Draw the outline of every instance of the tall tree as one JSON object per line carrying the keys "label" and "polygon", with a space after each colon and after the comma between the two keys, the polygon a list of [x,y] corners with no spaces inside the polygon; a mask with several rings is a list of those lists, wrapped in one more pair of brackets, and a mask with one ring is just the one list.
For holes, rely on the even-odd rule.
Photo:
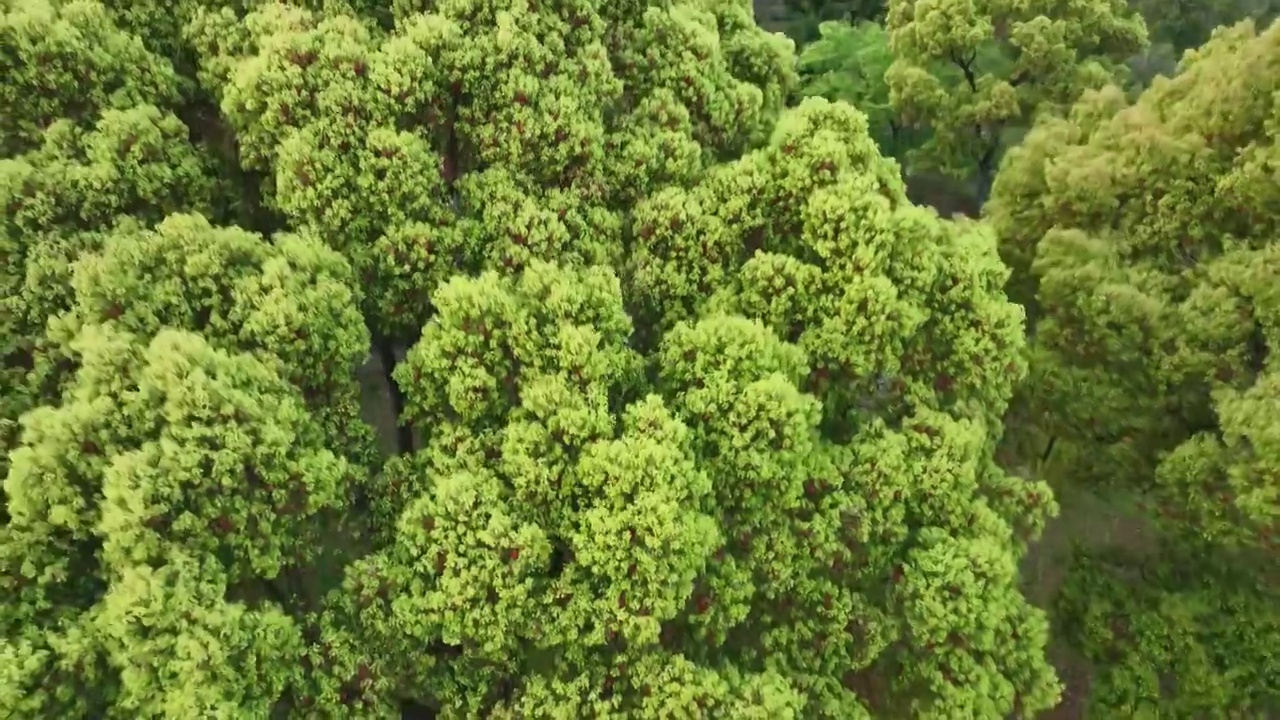
{"label": "tall tree", "polygon": [[6,465],[7,450],[16,439],[18,417],[50,393],[48,377],[54,363],[43,344],[45,319],[68,309],[70,265],[82,252],[95,250],[118,222],[148,225],[175,211],[212,212],[214,186],[207,157],[190,140],[189,128],[173,113],[179,96],[177,77],[166,60],[148,52],[138,38],[117,28],[99,3],[16,2],[4,7],[0,16],[0,74],[0,102],[6,109],[0,121],[0,266],[0,461],[0,472]]}
{"label": "tall tree", "polygon": [[1220,30],[1205,46],[1187,55],[1174,78],[1157,82],[1131,104],[1117,87],[1086,95],[1067,118],[1045,120],[1007,157],[987,210],[1017,273],[1031,276],[1014,287],[1033,299],[1036,316],[1028,417],[1053,444],[1049,467],[1059,482],[1086,484],[1120,500],[1133,495],[1145,509],[1155,549],[1126,548],[1080,556],[1058,604],[1064,631],[1098,666],[1092,704],[1104,716],[1221,717],[1268,716],[1280,711],[1280,667],[1272,650],[1280,643],[1280,566],[1276,563],[1280,512],[1276,433],[1280,393],[1272,350],[1280,341],[1280,246],[1276,245],[1280,200],[1273,175],[1278,154],[1274,98],[1280,78],[1280,24],[1257,33],[1251,22]]}
{"label": "tall tree", "polygon": [[[207,3],[142,4],[129,13],[80,0],[53,5],[53,13],[83,12],[183,75],[164,124],[179,182],[144,181],[135,200],[129,183],[51,187],[66,213],[47,217],[29,202],[4,211],[53,237],[91,237],[52,262],[21,260],[27,326],[49,369],[17,371],[28,389],[3,488],[9,513],[0,529],[0,702],[33,716],[396,718],[415,710],[429,717],[1030,717],[1055,703],[1059,685],[1044,657],[1048,622],[1018,591],[1017,561],[1056,507],[1048,487],[1004,474],[991,459],[1012,387],[1025,372],[1023,312],[1002,295],[1007,274],[986,227],[945,221],[908,203],[897,164],[881,157],[862,112],[817,98],[783,113],[797,80],[792,43],[760,30],[740,0],[443,0],[439,2]],[[371,334],[400,395],[394,411],[408,432],[385,465],[372,461],[352,404],[355,368]],[[64,150],[63,134],[111,130],[112,144],[86,152],[89,178],[120,161],[131,178],[161,153],[117,130],[119,107],[81,110],[66,100],[64,129],[38,138]],[[258,197],[285,228],[233,227],[254,217],[188,201],[230,190]],[[204,97],[215,98],[227,141],[216,153],[205,132]],[[225,167],[228,148],[242,170],[267,179],[258,189]]]}
{"label": "tall tree", "polygon": [[[342,657],[348,668],[375,668],[366,703],[384,707],[391,687],[470,713],[527,716],[554,702],[577,714],[654,714],[676,701],[715,715],[748,705],[778,717],[1036,713],[1057,701],[1057,682],[1042,655],[1048,626],[1015,589],[1018,549],[1054,509],[1048,491],[1000,473],[989,460],[999,410],[1019,373],[1020,313],[998,296],[1005,275],[978,226],[953,227],[907,204],[895,168],[879,158],[860,113],[812,101],[787,119],[768,148],[723,168],[692,189],[672,188],[640,204],[634,271],[621,283],[610,271],[532,263],[518,274],[453,279],[432,298],[437,311],[397,375],[406,388],[408,418],[433,431],[425,448],[392,461],[386,474],[399,503],[383,511],[399,517],[388,547],[351,567],[339,615],[367,622]],[[659,338],[647,363],[629,342],[637,320]],[[450,660],[397,661],[404,653],[444,647]],[[971,364],[970,353],[1006,359],[995,366]],[[867,218],[865,226],[839,224],[852,213]],[[624,310],[624,287],[636,305],[631,318]]]}
{"label": "tall tree", "polygon": [[955,176],[974,178],[979,205],[985,201],[1010,135],[1029,126],[1038,113],[1068,108],[1085,89],[1101,87],[1116,78],[1126,59],[1146,46],[1147,34],[1143,19],[1122,0],[1089,0],[1085,2],[992,0],[889,0],[886,23],[895,60],[886,77],[890,87],[891,102],[904,126],[929,128],[929,139],[912,157],[919,166],[936,168]]}

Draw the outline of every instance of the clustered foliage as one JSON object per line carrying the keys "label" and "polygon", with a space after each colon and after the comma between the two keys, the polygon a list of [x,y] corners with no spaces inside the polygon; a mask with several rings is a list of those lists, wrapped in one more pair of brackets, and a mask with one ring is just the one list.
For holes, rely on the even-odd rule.
{"label": "clustered foliage", "polygon": [[1085,89],[1103,86],[1116,78],[1119,63],[1146,45],[1146,29],[1142,19],[1121,0],[1091,0],[1070,3],[993,0],[981,4],[966,0],[890,0],[885,24],[895,59],[885,76],[892,103],[905,126],[925,125],[932,131],[915,159],[954,175],[977,175],[979,202],[983,202],[1006,142],[1005,133],[1042,112],[1069,104]]}
{"label": "clustered foliage", "polygon": [[883,154],[905,160],[906,151],[919,144],[920,131],[904,127],[891,104],[890,89],[885,77],[886,72],[893,62],[888,33],[882,25],[867,20],[854,25],[846,22],[828,21],[819,25],[819,37],[805,46],[799,57],[798,67],[804,83],[803,92],[807,95],[842,101],[853,105],[868,116],[871,136]]}
{"label": "clustered foliage", "polygon": [[1054,114],[1070,106],[1082,91],[1129,79],[1133,67],[1145,74],[1159,52],[1137,55],[1148,49],[1146,27],[1141,16],[1123,0],[1076,2],[972,2],[968,0],[866,0],[857,4],[833,0],[810,0],[801,15],[821,17],[812,36],[798,34],[805,42],[799,59],[805,94],[849,102],[870,116],[872,135],[884,153],[901,161],[916,197],[941,208],[979,209],[986,201],[1002,156],[1043,113]]}
{"label": "clustered foliage", "polygon": [[1280,384],[1270,351],[1280,339],[1277,189],[1272,175],[1278,156],[1275,93],[1280,77],[1280,25],[1258,33],[1250,22],[1219,30],[1210,42],[1185,57],[1175,78],[1159,80],[1132,103],[1116,89],[1087,94],[1066,118],[1045,121],[1008,157],[988,210],[1017,277],[1015,293],[1035,310],[1034,347],[1025,408],[1053,443],[1052,472],[1134,497],[1147,512],[1152,548],[1084,557],[1059,601],[1065,630],[1107,670],[1096,683],[1094,702],[1099,713],[1134,716],[1158,710],[1180,717],[1265,716],[1280,707],[1274,649],[1280,641],[1276,555],[1280,510],[1275,431]]}
{"label": "clustered foliage", "polygon": [[[1072,26],[1018,5],[963,19],[938,3],[892,1],[871,62],[895,61],[865,110],[815,97],[787,107],[801,87],[793,43],[759,29],[745,0],[491,0],[178,3],[8,0],[0,5],[0,249],[0,594],[0,704],[21,718],[705,717],[710,718],[1033,717],[1059,703],[1062,687],[1047,657],[1051,623],[1022,593],[1018,563],[1059,508],[1047,482],[1014,476],[994,462],[1011,397],[1042,412],[1078,477],[1125,478],[1165,510],[1169,545],[1206,568],[1188,580],[1184,561],[1161,566],[1159,580],[1134,587],[1110,556],[1079,563],[1060,604],[1075,636],[1108,667],[1098,707],[1138,714],[1168,673],[1189,674],[1169,708],[1192,715],[1272,709],[1273,599],[1247,572],[1266,563],[1275,512],[1267,419],[1277,384],[1258,355],[1272,338],[1269,226],[1254,208],[1270,207],[1271,95],[1213,81],[1243,56],[1272,81],[1274,33],[1226,33],[1130,109],[1114,91],[1090,94],[1066,121],[1045,123],[1006,165],[988,223],[946,220],[908,201],[899,163],[882,156],[876,136],[907,103],[926,116],[941,164],[963,162],[959,126],[993,127],[1114,75],[1102,59],[1021,83],[1068,54],[1107,58],[1144,34],[1113,2],[1080,3]],[[1007,66],[955,94],[930,70],[948,56],[965,74],[993,42],[1017,48]],[[1010,300],[998,238],[1037,319],[1029,383],[1025,309]],[[1247,640],[1210,610],[1219,601],[1248,612]],[[1076,194],[1073,174],[1116,173]],[[1132,212],[1116,197],[1159,192]],[[1175,227],[1188,237],[1175,253],[1163,245]],[[374,433],[385,414],[400,432]]]}
{"label": "clustered foliage", "polygon": [[[136,36],[121,31],[101,4],[80,2],[54,5],[32,2],[12,4],[0,18],[0,46],[5,47],[5,80],[0,85],[0,101],[6,109],[0,116],[0,203],[4,210],[0,243],[5,259],[0,299],[0,370],[4,391],[0,398],[0,456],[16,442],[18,417],[48,396],[48,377],[56,371],[44,337],[45,320],[69,309],[71,264],[82,253],[97,250],[118,224],[155,223],[171,212],[209,211],[214,187],[203,158],[189,140],[188,127],[171,112],[178,95],[178,79],[170,63],[148,52]],[[0,458],[0,471],[7,466],[7,457]]]}

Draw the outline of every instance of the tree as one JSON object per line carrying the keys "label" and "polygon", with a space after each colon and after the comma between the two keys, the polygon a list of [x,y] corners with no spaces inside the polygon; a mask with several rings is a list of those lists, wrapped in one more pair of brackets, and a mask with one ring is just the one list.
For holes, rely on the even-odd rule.
{"label": "tree", "polygon": [[864,22],[882,24],[887,9],[885,0],[777,0],[774,12],[780,15],[780,29],[796,40],[801,47],[805,47],[822,37],[821,26],[829,22],[840,22],[856,26]]}
{"label": "tree", "polygon": [[[299,628],[262,596],[266,586],[290,582],[290,571],[312,563],[324,529],[322,514],[340,508],[356,469],[324,447],[324,433],[314,426],[296,390],[253,356],[223,354],[192,333],[162,329],[147,346],[111,323],[86,327],[74,345],[83,362],[61,407],[44,406],[23,416],[23,445],[13,452],[4,487],[10,516],[0,539],[0,571],[6,597],[1,625],[6,641],[0,697],[27,716],[100,716],[125,710],[149,717],[234,711],[262,716],[274,705],[303,646]],[[199,643],[202,635],[220,639],[214,647]],[[245,667],[258,667],[251,680],[241,674]]]}
{"label": "tree", "polygon": [[[1043,522],[1053,503],[1045,489],[1002,475],[989,461],[996,407],[1019,372],[1020,314],[998,298],[1003,275],[989,240],[973,225],[960,232],[906,203],[896,171],[879,158],[858,112],[812,101],[780,127],[768,148],[722,168],[692,190],[670,189],[636,208],[640,249],[625,283],[600,268],[573,269],[534,261],[517,275],[489,274],[447,282],[432,298],[436,313],[396,374],[407,394],[406,419],[433,430],[425,448],[393,460],[386,473],[397,503],[382,512],[400,517],[387,548],[355,564],[339,597],[374,639],[353,643],[347,666],[371,668],[368,688],[412,688],[417,701],[521,717],[554,702],[579,713],[651,713],[682,695],[711,714],[770,701],[768,716],[900,714],[919,715],[1033,713],[1056,702],[1057,684],[1043,657],[1045,621],[1016,591],[1017,524]],[[647,363],[628,342],[635,332],[624,308],[624,285],[660,338]],[[953,315],[942,325],[927,320],[941,287],[952,287]],[[984,351],[1010,360],[985,372],[967,362],[967,353]],[[870,220],[862,227],[823,223],[860,211]],[[879,256],[857,254],[860,238],[878,238]],[[447,648],[409,663],[394,659],[424,648]],[[841,287],[849,289],[841,307],[826,305]],[[980,692],[960,677],[982,677]],[[936,478],[925,490],[912,477]]]}
{"label": "tree", "polygon": [[[199,215],[172,215],[151,231],[130,226],[105,235],[100,249],[71,264],[69,309],[50,318],[42,343],[48,358],[46,404],[23,416],[24,431],[4,485],[8,520],[0,545],[0,581],[12,596],[0,631],[16,644],[3,692],[32,714],[98,714],[112,707],[166,715],[273,706],[303,648],[297,626],[277,608],[256,609],[265,591],[291,608],[307,608],[322,591],[313,572],[317,549],[328,551],[349,520],[343,511],[367,502],[372,436],[356,415],[353,372],[369,346],[348,264],[336,253],[308,237],[278,236],[274,246],[245,230],[215,228]],[[208,659],[166,669],[137,665],[145,641],[174,653],[203,633],[244,633],[239,653],[267,653],[267,660]],[[136,602],[152,603],[156,627],[169,623],[168,635],[131,639],[128,623],[111,620]],[[170,697],[155,674],[206,672],[190,682],[209,687],[207,696]],[[260,688],[237,689],[240,662],[260,663],[278,677]],[[179,604],[192,604],[196,627],[183,623]],[[271,633],[293,653],[278,658]],[[40,686],[47,671],[60,678],[53,688]]]}
{"label": "tree", "polygon": [[[1013,386],[1026,371],[1022,311],[1002,295],[1007,273],[984,226],[945,221],[908,203],[897,164],[881,157],[860,110],[816,98],[783,112],[797,81],[791,42],[757,29],[746,3],[447,0],[438,3],[176,4],[171,15],[70,3],[156,58],[169,52],[184,91],[146,116],[168,130],[177,183],[105,186],[57,184],[46,191],[59,215],[27,201],[5,215],[22,250],[23,340],[39,350],[39,367],[20,368],[24,394],[4,483],[8,515],[0,529],[0,702],[33,716],[453,717],[708,716],[736,718],[1030,716],[1056,703],[1060,686],[1045,658],[1047,619],[1018,590],[1017,561],[1057,507],[1047,486],[1003,473],[992,458]],[[404,428],[391,458],[374,459],[355,408],[355,371],[371,336],[398,397],[393,410]],[[65,151],[62,134],[101,132],[127,146],[121,179],[140,177],[118,117],[143,118],[142,107],[96,109],[39,139]],[[80,162],[13,160],[24,168],[113,167],[121,151],[109,143]],[[242,176],[228,171],[209,124],[231,137]],[[54,262],[38,254],[64,236],[78,239]],[[233,211],[237,192],[277,216]],[[204,96],[216,99],[220,120],[205,117]],[[62,282],[37,280],[48,265]]]}
{"label": "tree", "polygon": [[1221,30],[1203,47],[1186,55],[1173,79],[1159,80],[1131,104],[1116,87],[1086,95],[1067,118],[1042,121],[1003,165],[987,212],[1016,271],[1031,276],[1015,287],[1035,300],[1034,346],[1027,415],[1051,442],[1050,469],[1062,483],[1086,484],[1114,496],[1134,495],[1147,511],[1157,550],[1146,555],[1131,547],[1082,556],[1058,603],[1065,632],[1100,666],[1093,701],[1099,714],[1216,717],[1272,714],[1280,701],[1274,690],[1278,668],[1269,651],[1280,641],[1276,573],[1277,492],[1274,437],[1277,380],[1269,352],[1278,340],[1276,190],[1268,169],[1277,160],[1272,100],[1280,25],[1258,33],[1249,22]]}
{"label": "tree", "polygon": [[1141,17],[1121,0],[1092,0],[1078,3],[997,1],[979,4],[966,0],[890,0],[886,24],[895,60],[886,77],[890,90],[890,101],[904,127],[928,127],[929,139],[911,158],[922,166],[936,168],[956,177],[974,177],[979,204],[984,203],[1011,133],[1026,129],[1039,113],[1068,108],[1085,89],[1101,87],[1117,77],[1123,61],[1146,46],[1146,29]]}
{"label": "tree", "polygon": [[[112,77],[105,67],[87,77],[115,89],[109,100],[118,104],[162,98],[148,87],[147,65],[131,57],[142,52],[134,37],[114,35],[99,25],[108,21],[90,5],[72,4],[47,28],[52,10],[19,10],[5,15],[0,43],[20,49],[14,67],[5,67],[5,92],[13,92],[12,127],[0,128],[0,144],[18,152],[0,160],[0,198],[5,210],[0,225],[0,246],[4,249],[3,297],[0,301],[0,353],[0,457],[13,444],[17,418],[46,392],[49,358],[42,347],[45,319],[68,308],[69,265],[80,253],[100,248],[103,234],[119,223],[151,223],[174,211],[211,211],[213,191],[205,156],[188,141],[188,128],[169,111],[145,102],[122,109],[104,105],[99,114],[85,109],[106,94],[91,82],[39,90],[38,82],[50,86],[61,77],[53,63],[47,76],[32,77],[17,68],[33,68],[57,53],[73,55],[64,38],[100,33],[78,49],[87,56],[94,44],[117,51],[119,60],[140,75],[135,98],[123,79]],[[58,103],[59,94],[82,97],[73,114]]]}
{"label": "tree", "polygon": [[913,133],[900,125],[896,112],[890,103],[890,91],[885,75],[894,59],[889,46],[889,35],[882,25],[867,21],[852,25],[846,22],[828,21],[819,26],[819,38],[805,46],[800,56],[799,68],[804,81],[803,94],[849,103],[867,115],[872,136],[883,154],[902,160],[906,158],[907,150],[920,143],[919,132]]}

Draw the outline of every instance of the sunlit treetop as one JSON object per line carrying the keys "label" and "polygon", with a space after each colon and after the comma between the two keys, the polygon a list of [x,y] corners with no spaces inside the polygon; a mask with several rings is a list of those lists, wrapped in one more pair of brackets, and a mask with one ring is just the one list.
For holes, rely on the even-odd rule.
{"label": "sunlit treetop", "polygon": [[118,225],[133,227],[157,222],[171,212],[211,212],[215,191],[205,156],[189,140],[189,129],[170,112],[153,105],[140,105],[126,109],[106,109],[92,121],[79,122],[65,118],[53,122],[44,132],[38,145],[21,154],[0,159],[0,243],[5,267],[0,273],[0,374],[0,449],[9,445],[18,415],[35,403],[56,398],[56,382],[50,385],[51,362],[44,339],[45,320],[69,309],[72,294],[70,278],[74,261],[83,253],[96,251]]}
{"label": "sunlit treetop", "polygon": [[655,196],[636,210],[639,241],[632,255],[630,299],[658,328],[707,306],[758,318],[782,338],[802,346],[815,364],[811,387],[823,398],[831,422],[848,432],[852,412],[891,418],[911,406],[945,407],[966,414],[1002,406],[1025,367],[1020,357],[1022,310],[1004,300],[1001,289],[1008,273],[993,255],[994,241],[980,225],[947,223],[907,202],[897,163],[882,158],[868,135],[867,117],[847,106],[812,98],[782,121],[768,146],[714,172],[705,182],[689,190],[674,189]]}
{"label": "sunlit treetop", "polygon": [[[1020,311],[1000,296],[1005,277],[991,238],[975,225],[953,225],[906,203],[896,166],[879,158],[860,112],[813,100],[785,117],[768,146],[712,172],[697,186],[670,189],[635,209],[636,243],[623,278],[606,268],[531,261],[521,269],[450,279],[429,299],[436,311],[395,375],[406,396],[405,418],[426,432],[422,449],[393,459],[378,482],[379,550],[350,566],[342,590],[329,597],[324,675],[344,682],[314,685],[309,708],[349,702],[390,709],[398,696],[472,713],[534,713],[552,703],[591,713],[654,713],[656,696],[694,713],[746,705],[797,717],[1002,715],[1052,706],[1058,683],[1042,656],[1048,624],[1017,590],[1017,557],[1056,507],[1046,487],[1007,476],[990,463],[995,423],[1020,373]],[[658,672],[673,662],[682,674]]]}
{"label": "sunlit treetop", "polygon": [[[286,570],[314,562],[326,529],[324,515],[348,504],[348,487],[361,472],[331,452],[296,389],[254,356],[223,353],[192,333],[164,329],[146,344],[112,325],[86,327],[74,343],[81,365],[61,407],[41,407],[23,417],[22,446],[13,452],[4,487],[9,518],[0,535],[0,583],[7,599],[0,611],[0,627],[12,643],[3,659],[0,689],[5,705],[31,716],[97,716],[131,709],[144,715],[223,711],[265,713],[276,701],[302,646],[298,631],[276,608],[254,610]],[[170,681],[175,676],[200,686],[197,692],[177,691]],[[150,632],[140,635],[131,621],[145,615]],[[259,668],[247,685],[238,670]],[[222,644],[195,652],[212,635]]]}
{"label": "sunlit treetop", "polygon": [[367,351],[367,333],[356,310],[359,295],[348,265],[339,255],[309,236],[284,233],[268,240],[236,227],[214,227],[202,216],[174,214],[152,229],[126,229],[111,236],[102,251],[82,257],[73,267],[71,286],[76,301],[70,312],[51,327],[55,337],[73,337],[83,324],[110,321],[147,337],[163,327],[189,328],[216,343],[259,354],[285,377],[317,398],[348,383],[353,370]]}
{"label": "sunlit treetop", "polygon": [[75,262],[71,284],[76,300],[68,313],[52,318],[48,326],[48,341],[66,348],[83,325],[110,321],[145,338],[167,327],[194,331],[221,349],[252,353],[303,392],[303,399],[333,434],[330,440],[364,462],[372,462],[372,436],[359,418],[358,387],[353,375],[368,353],[369,336],[358,310],[359,292],[347,262],[340,255],[311,237],[281,233],[269,240],[235,227],[216,228],[199,215],[171,215],[152,230],[127,229],[108,236],[104,249]]}
{"label": "sunlit treetop", "polygon": [[429,13],[402,13],[391,33],[370,28],[350,16],[313,14],[301,8],[269,4],[240,20],[229,10],[200,14],[190,32],[201,52],[201,77],[214,89],[238,137],[245,166],[274,170],[274,204],[296,225],[313,229],[350,258],[372,287],[367,311],[380,331],[411,335],[428,316],[427,298],[436,285],[455,270],[489,268],[513,272],[533,257],[614,263],[623,246],[624,211],[639,197],[667,185],[693,183],[708,163],[763,141],[795,79],[789,41],[757,29],[743,4],[725,1],[672,4],[567,2],[498,3],[457,0],[433,5]]}
{"label": "sunlit treetop", "polygon": [[94,251],[117,224],[153,224],[172,212],[213,212],[217,193],[207,156],[192,141],[192,132],[176,114],[180,81],[168,60],[147,50],[142,40],[113,23],[112,13],[97,2],[30,2],[15,0],[0,5],[0,102],[6,110],[0,118],[0,308],[0,473],[7,465],[7,449],[16,441],[17,419],[27,409],[56,398],[58,383],[49,377],[55,368],[43,336],[46,318],[69,309],[71,264],[83,253]]}

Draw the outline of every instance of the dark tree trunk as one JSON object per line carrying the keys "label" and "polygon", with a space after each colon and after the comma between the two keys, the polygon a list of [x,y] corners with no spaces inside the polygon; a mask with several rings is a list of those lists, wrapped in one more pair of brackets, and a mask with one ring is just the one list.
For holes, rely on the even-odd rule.
{"label": "dark tree trunk", "polygon": [[394,341],[387,338],[378,338],[375,345],[382,368],[384,378],[390,395],[393,415],[396,425],[396,453],[400,454],[414,452],[414,445],[412,427],[404,421],[405,400],[404,395],[393,375],[397,362],[397,355]]}

